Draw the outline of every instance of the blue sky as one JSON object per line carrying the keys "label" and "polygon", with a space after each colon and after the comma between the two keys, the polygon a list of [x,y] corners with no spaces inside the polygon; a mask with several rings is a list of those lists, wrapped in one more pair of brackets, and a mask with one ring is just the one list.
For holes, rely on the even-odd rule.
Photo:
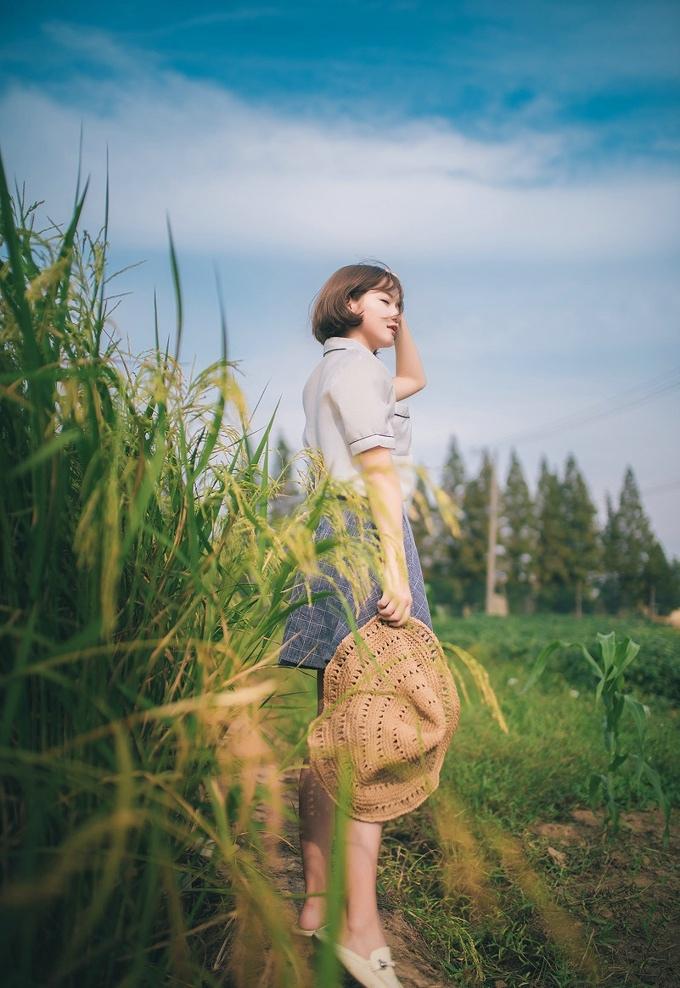
{"label": "blue sky", "polygon": [[[321,283],[340,264],[375,256],[394,267],[406,286],[406,314],[423,356],[429,387],[411,399],[415,458],[437,472],[451,434],[457,435],[473,471],[481,445],[498,443],[502,468],[513,436],[533,487],[541,454],[559,467],[573,450],[601,507],[606,492],[617,493],[628,462],[636,471],[654,527],[669,551],[680,554],[680,452],[678,436],[680,344],[680,6],[676,3],[480,3],[192,4],[100,5],[31,3],[3,13],[0,49],[0,145],[7,170],[63,219],[73,198],[80,126],[84,127],[84,168],[93,177],[85,224],[94,229],[102,219],[106,147],[110,151],[112,194],[112,267],[145,261],[119,279],[116,290],[129,292],[114,317],[135,351],[152,340],[152,292],[158,288],[164,331],[174,326],[165,223],[169,213],[179,253],[186,310],[185,361],[201,365],[219,355],[214,266],[222,281],[232,348],[252,408],[265,389],[254,423],[262,428],[280,397],[277,427],[297,449],[302,432],[301,388],[321,349],[308,333],[308,306]],[[380,358],[393,367],[393,353],[383,350]]]}

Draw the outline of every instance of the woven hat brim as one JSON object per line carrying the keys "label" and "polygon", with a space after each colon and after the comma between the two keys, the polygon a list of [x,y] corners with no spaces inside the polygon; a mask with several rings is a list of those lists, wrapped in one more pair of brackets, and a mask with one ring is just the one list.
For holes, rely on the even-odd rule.
{"label": "woven hat brim", "polygon": [[351,631],[338,646],[324,674],[324,710],[310,725],[308,736],[311,767],[327,794],[354,818],[370,822],[391,820],[418,807],[437,788],[443,760],[459,721],[460,703],[456,687],[436,634],[420,620],[412,617],[402,629],[389,626],[376,615],[359,630],[360,646]]}

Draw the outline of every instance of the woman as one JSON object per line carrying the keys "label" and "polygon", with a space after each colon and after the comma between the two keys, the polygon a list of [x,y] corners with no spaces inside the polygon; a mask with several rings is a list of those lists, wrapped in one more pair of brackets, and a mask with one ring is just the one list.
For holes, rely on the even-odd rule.
{"label": "woman", "polygon": [[[420,359],[403,314],[403,290],[398,278],[386,268],[375,264],[346,265],[335,272],[318,292],[312,315],[312,332],[325,351],[304,386],[303,401],[306,419],[303,444],[320,451],[329,475],[349,483],[368,499],[371,523],[378,532],[384,560],[382,580],[360,604],[356,621],[359,627],[376,614],[392,626],[402,627],[412,615],[432,627],[418,555],[406,510],[415,483],[410,454],[410,420],[404,399],[424,388],[426,382]],[[351,819],[347,820],[346,901],[338,942],[364,959],[387,944],[377,909],[376,880],[382,824]],[[309,768],[307,758],[300,774],[299,804],[301,849],[307,899],[299,917],[300,932],[310,933],[325,923],[325,892],[327,884],[334,805]],[[338,644],[350,631],[342,608],[328,598],[294,609],[287,622],[278,664],[317,669],[318,714],[323,707],[323,673]],[[393,346],[396,351],[396,374],[393,378],[377,356],[377,350]],[[355,605],[351,584],[335,575],[335,588]],[[343,514],[350,533],[360,522],[349,509]],[[321,519],[314,538],[332,534],[326,519]],[[392,973],[383,984],[397,984]],[[329,585],[320,580],[313,591]]]}

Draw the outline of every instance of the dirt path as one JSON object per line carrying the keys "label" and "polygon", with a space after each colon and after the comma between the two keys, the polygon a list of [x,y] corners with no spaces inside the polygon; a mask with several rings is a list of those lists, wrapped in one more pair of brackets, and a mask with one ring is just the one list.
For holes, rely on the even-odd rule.
{"label": "dirt path", "polygon": [[[660,988],[678,983],[677,904],[680,899],[680,824],[671,822],[669,848],[661,847],[662,820],[658,809],[627,811],[621,813],[621,836],[609,847],[602,837],[602,816],[582,807],[572,809],[568,821],[535,821],[517,840],[530,873],[527,859],[532,858],[548,889],[554,888],[553,898],[594,938],[598,960],[610,985],[629,983],[631,975]],[[299,769],[292,769],[282,776],[283,822],[265,830],[269,851],[264,869],[267,883],[281,895],[273,906],[285,914],[285,924],[295,925],[304,889],[299,848],[297,803]],[[279,944],[277,951],[267,946],[266,924],[262,924],[247,976],[228,983],[232,986],[270,988],[283,983],[289,988],[317,988],[313,972],[315,952],[321,948],[317,940],[292,935],[290,946]],[[396,973],[405,988],[445,988],[468,982],[447,979],[441,974],[423,939],[403,914],[388,908],[390,902],[380,901],[380,915],[396,964]],[[516,966],[511,955],[508,959],[508,972],[494,982],[500,988],[514,982]],[[224,942],[224,951],[238,955],[239,935]],[[260,805],[256,814],[264,823],[267,807]],[[346,974],[345,985],[353,986],[357,983]],[[540,925],[542,913],[538,908],[536,919]]]}
{"label": "dirt path", "polygon": [[[426,960],[426,947],[418,933],[399,913],[380,908],[380,914],[392,955],[397,965],[394,970],[405,988],[450,988],[455,983],[445,980]],[[277,846],[279,863],[272,875],[272,880],[279,892],[303,894],[304,890],[297,826],[298,777],[299,773],[296,768],[284,776],[285,804],[291,811]],[[312,951],[318,948],[316,939],[295,937],[295,946],[300,951],[303,965],[311,963]],[[345,984],[351,986],[358,984],[347,974]],[[293,905],[290,911],[294,921],[298,908]]]}

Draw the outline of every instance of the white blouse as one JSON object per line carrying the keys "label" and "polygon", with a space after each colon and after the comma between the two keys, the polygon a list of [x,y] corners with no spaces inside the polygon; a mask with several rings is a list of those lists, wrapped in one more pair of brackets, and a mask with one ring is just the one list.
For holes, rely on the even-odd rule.
{"label": "white blouse", "polygon": [[323,356],[308,378],[303,390],[303,403],[306,419],[302,445],[320,450],[326,468],[332,476],[351,483],[362,495],[366,495],[365,484],[355,457],[359,453],[379,445],[392,450],[392,459],[400,480],[403,501],[410,502],[416,481],[411,453],[411,426],[408,406],[405,401],[396,401],[392,376],[379,359],[363,344],[352,338],[334,336],[325,341]]}

